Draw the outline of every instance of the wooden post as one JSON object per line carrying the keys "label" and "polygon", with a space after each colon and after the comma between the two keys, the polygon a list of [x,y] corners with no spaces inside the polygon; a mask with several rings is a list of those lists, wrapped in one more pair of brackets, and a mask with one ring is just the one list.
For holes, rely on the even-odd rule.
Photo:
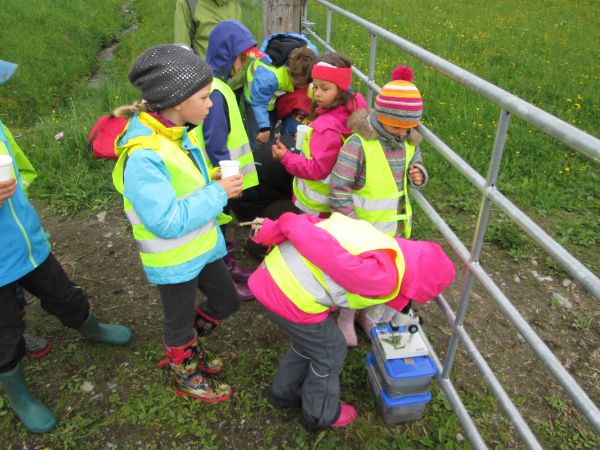
{"label": "wooden post", "polygon": [[264,37],[275,33],[292,32],[300,33],[301,29],[301,22],[304,5],[307,0],[263,0],[263,31]]}

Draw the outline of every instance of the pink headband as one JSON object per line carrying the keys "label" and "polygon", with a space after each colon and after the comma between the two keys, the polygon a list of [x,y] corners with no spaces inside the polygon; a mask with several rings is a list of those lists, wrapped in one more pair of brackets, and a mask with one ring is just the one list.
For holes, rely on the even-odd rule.
{"label": "pink headband", "polygon": [[313,66],[311,76],[312,78],[327,81],[333,83],[341,89],[345,91],[350,91],[352,72],[351,68],[338,68],[322,61]]}

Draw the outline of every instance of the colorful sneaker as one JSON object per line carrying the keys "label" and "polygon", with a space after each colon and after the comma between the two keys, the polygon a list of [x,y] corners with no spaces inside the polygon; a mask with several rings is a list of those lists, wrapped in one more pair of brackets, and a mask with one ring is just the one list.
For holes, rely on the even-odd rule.
{"label": "colorful sneaker", "polygon": [[23,334],[27,355],[32,358],[41,358],[46,355],[50,352],[52,348],[50,342],[43,338],[32,334],[25,330]]}
{"label": "colorful sneaker", "polygon": [[348,425],[353,422],[356,418],[357,413],[355,409],[352,405],[341,403],[340,406],[341,411],[340,415],[336,421],[329,426],[334,427],[343,427]]}

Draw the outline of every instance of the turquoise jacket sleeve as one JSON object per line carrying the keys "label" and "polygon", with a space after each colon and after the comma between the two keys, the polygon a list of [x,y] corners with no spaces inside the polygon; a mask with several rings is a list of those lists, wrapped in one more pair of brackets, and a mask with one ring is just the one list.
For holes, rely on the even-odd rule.
{"label": "turquoise jacket sleeve", "polygon": [[169,174],[162,160],[156,151],[140,149],[134,152],[128,159],[124,175],[124,196],[130,201],[145,227],[156,236],[167,239],[180,237],[199,228],[218,216],[222,211],[227,202],[226,193],[218,183],[211,182],[191,195],[178,200],[169,179]]}
{"label": "turquoise jacket sleeve", "polygon": [[260,66],[257,69],[252,82],[250,97],[250,103],[256,119],[259,129],[270,128],[269,114],[267,109],[269,102],[277,90],[279,84],[276,76],[272,71]]}

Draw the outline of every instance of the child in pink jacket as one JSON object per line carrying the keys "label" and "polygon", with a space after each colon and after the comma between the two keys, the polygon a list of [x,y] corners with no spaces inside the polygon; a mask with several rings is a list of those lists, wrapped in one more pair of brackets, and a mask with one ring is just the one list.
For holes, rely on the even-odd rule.
{"label": "child in pink jacket", "polygon": [[312,69],[314,105],[316,117],[311,123],[312,133],[308,136],[300,154],[291,152],[279,140],[272,148],[273,157],[281,162],[289,174],[295,177],[293,184],[295,206],[307,214],[318,216],[326,216],[330,211],[328,195],[329,195],[328,181],[344,141],[352,133],[346,124],[351,112],[368,107],[364,98],[360,93],[351,93],[351,60],[338,53],[329,53],[321,56]]}
{"label": "child in pink jacket", "polygon": [[438,295],[452,282],[455,273],[453,264],[438,244],[431,242],[392,238],[377,230],[366,222],[352,219],[337,213],[324,220],[315,216],[285,213],[276,221],[257,219],[263,223],[253,240],[262,245],[275,246],[249,280],[249,286],[256,298],[268,311],[269,316],[292,342],[289,351],[281,362],[270,389],[270,401],[277,406],[288,407],[301,406],[303,420],[309,428],[340,427],[351,423],[357,415],[353,406],[341,402],[339,378],[347,352],[346,342],[330,313],[332,306],[359,308],[377,304],[386,305],[401,312],[410,301],[424,302]]}

